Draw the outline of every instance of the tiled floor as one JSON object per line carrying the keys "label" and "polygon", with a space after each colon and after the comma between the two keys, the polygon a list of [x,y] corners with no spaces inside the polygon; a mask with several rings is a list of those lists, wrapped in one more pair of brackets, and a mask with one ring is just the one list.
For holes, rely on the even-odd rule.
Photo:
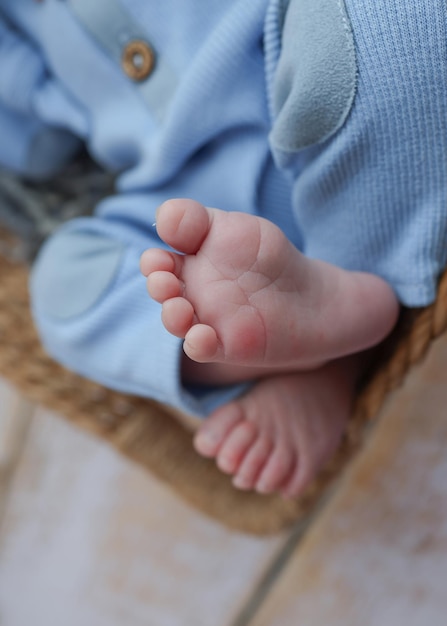
{"label": "tiled floor", "polygon": [[438,343],[423,368],[413,372],[404,389],[394,397],[373,434],[366,450],[355,462],[332,499],[300,542],[292,532],[264,540],[228,531],[191,510],[142,471],[121,458],[103,444],[78,431],[56,416],[28,406],[5,384],[0,382],[0,626],[293,626],[446,626],[447,616],[447,339]]}

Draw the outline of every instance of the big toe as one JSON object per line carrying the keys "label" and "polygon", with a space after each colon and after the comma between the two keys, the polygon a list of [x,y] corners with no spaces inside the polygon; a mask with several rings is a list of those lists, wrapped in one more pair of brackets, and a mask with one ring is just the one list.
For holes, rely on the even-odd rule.
{"label": "big toe", "polygon": [[223,443],[237,424],[241,422],[243,415],[238,404],[234,404],[226,405],[217,410],[201,425],[194,438],[194,446],[197,452],[203,456],[211,458],[216,456]]}
{"label": "big toe", "polygon": [[201,204],[193,200],[187,199],[174,199],[167,201],[160,206],[157,212],[156,223],[157,231],[160,237],[169,245],[175,249],[186,254],[194,254],[198,251],[210,228],[210,215],[208,210]]}

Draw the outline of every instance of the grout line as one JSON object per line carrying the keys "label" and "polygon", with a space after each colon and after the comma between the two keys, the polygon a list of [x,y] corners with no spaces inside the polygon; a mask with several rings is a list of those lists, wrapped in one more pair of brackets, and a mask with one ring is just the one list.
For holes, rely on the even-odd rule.
{"label": "grout line", "polygon": [[1,469],[0,478],[0,532],[2,525],[4,516],[9,498],[12,480],[19,464],[27,441],[33,415],[35,411],[35,406],[18,394],[18,401],[14,411],[12,425],[8,434],[8,448],[11,452],[7,461]]}
{"label": "grout line", "polygon": [[[353,462],[365,448],[362,444],[361,449],[343,470],[327,490],[313,510],[293,528],[284,544],[270,563],[260,581],[238,614],[229,626],[253,626],[253,622],[266,600],[268,595],[280,577],[289,560],[293,557],[297,549],[304,539],[313,524],[323,513],[333,498],[340,490],[340,484],[345,481]],[[378,425],[378,419],[374,423],[367,426],[363,435],[365,441],[368,432]]]}
{"label": "grout line", "polygon": [[229,626],[251,626],[253,620],[257,615],[268,595],[279,578],[288,562],[295,553],[298,547],[304,539],[313,523],[320,515],[336,489],[337,481],[323,497],[315,509],[306,517],[302,520],[293,528],[284,544],[270,563],[260,581],[249,597],[242,609]]}

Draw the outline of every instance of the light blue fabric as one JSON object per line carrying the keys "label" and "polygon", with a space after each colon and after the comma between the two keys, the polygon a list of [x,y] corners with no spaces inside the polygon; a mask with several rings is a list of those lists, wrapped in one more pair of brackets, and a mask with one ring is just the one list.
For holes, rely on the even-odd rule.
{"label": "light blue fabric", "polygon": [[447,165],[447,14],[444,0],[420,0],[416,3],[396,0],[391,4],[386,0],[346,0],[345,5],[355,39],[358,76],[355,101],[343,127],[326,142],[295,153],[272,147],[277,166],[288,171],[293,182],[293,199],[294,213],[303,233],[303,250],[309,256],[322,259],[346,268],[373,272],[385,278],[393,287],[402,303],[409,306],[423,306],[433,301],[436,293],[437,278],[447,262]]}
{"label": "light blue fabric", "polygon": [[38,178],[50,176],[64,166],[80,146],[80,141],[67,129],[58,126],[57,120],[52,120],[52,126],[48,125],[40,116],[34,114],[33,105],[39,92],[48,89],[50,81],[41,54],[32,43],[19,35],[11,25],[1,19],[0,12],[0,126],[1,130],[0,153],[0,165],[19,173]]}
{"label": "light blue fabric", "polygon": [[67,131],[61,128],[47,126],[34,116],[28,116],[4,106],[0,99],[0,126],[1,130],[0,151],[0,166],[31,178],[44,179],[54,174],[67,164],[81,146],[80,140]]}
{"label": "light blue fabric", "polygon": [[0,21],[0,58],[2,62],[0,66],[0,99],[3,104],[21,112],[29,112],[31,108],[32,96],[34,91],[44,79],[46,71],[43,59],[31,42],[20,37],[6,22]]}
{"label": "light blue fabric", "polygon": [[348,115],[354,101],[357,71],[353,35],[342,0],[295,0],[290,4],[282,31],[282,49],[274,81],[274,113],[276,120],[270,139],[274,148],[288,152],[295,152],[326,140],[342,126]]}
{"label": "light blue fabric", "polygon": [[42,255],[35,267],[34,291],[38,292],[43,314],[60,320],[69,319],[81,315],[97,304],[100,298],[104,296],[107,289],[112,288],[114,279],[119,269],[124,248],[123,244],[109,238],[76,230],[72,232],[61,232],[48,242],[46,254]]}
{"label": "light blue fabric", "polygon": [[[23,83],[8,70],[0,74],[0,138],[0,163],[11,168],[19,161],[23,171],[31,161],[32,125],[60,129],[83,140],[100,164],[119,173],[117,195],[102,202],[93,217],[72,221],[44,247],[34,269],[31,286],[34,315],[47,351],[67,366],[110,387],[166,402],[197,415],[205,415],[214,407],[241,392],[243,388],[192,390],[184,387],[180,378],[181,342],[162,329],[159,306],[148,298],[138,267],[140,253],[147,247],[161,245],[152,226],[157,206],[169,197],[193,197],[208,205],[260,215],[279,224],[294,243],[308,254],[345,267],[375,272],[389,281],[404,304],[417,307],[433,300],[440,268],[446,264],[447,102],[446,14],[443,0],[393,0],[345,0],[345,10],[354,41],[357,70],[356,96],[349,102],[346,93],[352,93],[352,71],[339,73],[337,80],[346,79],[343,114],[329,115],[332,135],[306,149],[283,150],[268,141],[291,116],[291,136],[297,137],[295,104],[303,107],[296,76],[303,75],[298,42],[289,45],[290,31],[283,41],[286,3],[282,0],[207,0],[205,11],[202,0],[120,0],[123,8],[145,33],[160,57],[179,79],[162,121],[120,67],[113,55],[95,40],[67,3],[51,0],[0,0],[6,31],[38,57],[30,76]],[[63,243],[97,239],[109,250],[120,250],[119,264],[113,254],[101,266],[102,276],[92,278],[92,263],[80,263],[70,275]],[[48,302],[58,303],[65,273],[76,294],[91,280],[89,297],[81,297],[79,309],[64,310],[62,318],[48,309]],[[13,91],[18,89],[22,124],[9,124],[7,115],[16,115]],[[45,148],[44,161],[57,163],[59,144]],[[18,58],[2,47],[0,30],[1,68]],[[313,59],[321,53],[318,37],[308,39]],[[291,94],[286,91],[280,68],[289,68]],[[289,11],[296,12],[304,0],[290,0]],[[330,101],[321,103],[324,111],[334,113]],[[74,257],[84,249],[71,248]],[[62,271],[54,280],[54,266]],[[322,89],[322,99],[331,97]]]}
{"label": "light blue fabric", "polygon": [[[67,0],[74,13],[95,39],[115,61],[120,67],[122,62],[123,54],[125,47],[130,41],[139,40],[147,41],[147,33],[131,17],[129,13],[124,10],[119,0]],[[164,57],[159,58],[155,51],[156,59],[155,68],[149,78],[136,85],[157,119],[162,121],[178,83],[178,79],[171,67],[166,62]],[[152,47],[151,42],[146,42]]]}

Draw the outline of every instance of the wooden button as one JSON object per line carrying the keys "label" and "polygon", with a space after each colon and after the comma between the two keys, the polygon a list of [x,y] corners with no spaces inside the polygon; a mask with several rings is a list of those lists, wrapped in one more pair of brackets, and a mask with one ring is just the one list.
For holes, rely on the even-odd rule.
{"label": "wooden button", "polygon": [[146,79],[152,72],[155,66],[155,53],[148,43],[142,40],[135,40],[128,43],[123,51],[122,62],[122,66],[124,71],[128,77],[137,82],[140,82]]}

